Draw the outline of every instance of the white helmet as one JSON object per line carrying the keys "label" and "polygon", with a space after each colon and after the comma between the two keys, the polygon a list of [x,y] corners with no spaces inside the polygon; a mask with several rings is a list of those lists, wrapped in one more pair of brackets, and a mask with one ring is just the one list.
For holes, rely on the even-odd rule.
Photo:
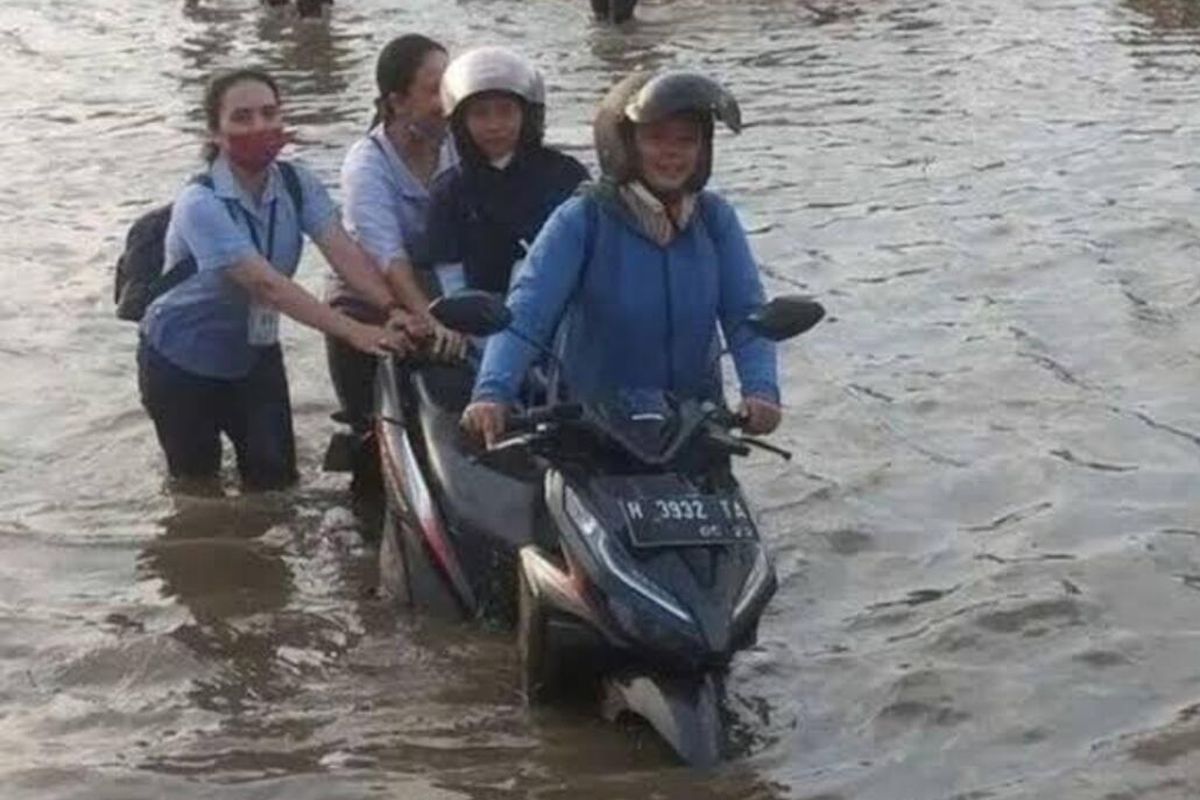
{"label": "white helmet", "polygon": [[541,74],[527,59],[508,49],[496,46],[488,46],[470,50],[453,59],[444,73],[441,85],[441,97],[445,113],[451,117],[463,101],[474,95],[486,92],[503,92],[515,95],[530,105],[543,106],[545,101],[544,83]]}
{"label": "white helmet", "polygon": [[526,149],[539,147],[543,141],[545,125],[545,91],[542,76],[529,60],[503,47],[489,46],[467,51],[454,59],[447,67],[441,83],[441,97],[459,153],[465,160],[475,162],[483,158],[467,133],[461,111],[465,101],[474,96],[490,92],[502,92],[520,99],[524,109],[519,148]]}

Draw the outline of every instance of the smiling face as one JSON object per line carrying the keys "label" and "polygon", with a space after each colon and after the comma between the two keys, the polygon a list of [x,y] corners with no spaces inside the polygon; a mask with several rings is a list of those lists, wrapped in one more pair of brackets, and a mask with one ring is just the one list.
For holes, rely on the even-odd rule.
{"label": "smiling face", "polygon": [[229,148],[229,137],[269,130],[283,130],[283,121],[279,99],[270,86],[257,80],[248,79],[238,81],[227,88],[220,98],[217,110],[215,129],[210,131],[213,142],[226,152]]}
{"label": "smiling face", "polygon": [[519,141],[523,120],[523,104],[515,97],[505,93],[484,93],[468,99],[463,110],[463,117],[468,134],[484,156],[490,161],[500,160],[515,152]]}
{"label": "smiling face", "polygon": [[701,122],[691,115],[681,114],[671,116],[658,121],[634,126],[634,144],[638,157],[642,179],[652,191],[669,194],[681,191],[699,168],[704,143]]}
{"label": "smiling face", "polygon": [[444,113],[440,93],[441,80],[448,63],[448,56],[442,50],[431,50],[425,56],[419,68],[406,88],[402,91],[394,91],[388,94],[388,102],[394,119],[421,130],[436,130],[444,125]]}

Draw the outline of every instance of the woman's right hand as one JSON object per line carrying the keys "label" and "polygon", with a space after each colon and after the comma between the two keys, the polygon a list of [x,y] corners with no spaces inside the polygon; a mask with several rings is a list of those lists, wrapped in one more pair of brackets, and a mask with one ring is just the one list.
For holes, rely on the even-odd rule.
{"label": "woman's right hand", "polygon": [[477,440],[481,440],[488,448],[492,447],[504,432],[506,425],[508,410],[504,404],[486,401],[471,402],[464,411],[460,423],[463,429]]}
{"label": "woman's right hand", "polygon": [[376,355],[386,355],[391,354],[404,355],[412,350],[412,343],[407,333],[401,328],[385,327],[353,321],[346,338],[349,344],[364,353]]}

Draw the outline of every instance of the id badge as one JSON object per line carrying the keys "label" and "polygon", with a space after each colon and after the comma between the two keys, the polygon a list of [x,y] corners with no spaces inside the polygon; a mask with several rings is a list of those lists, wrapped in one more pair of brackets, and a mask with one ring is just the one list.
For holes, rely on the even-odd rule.
{"label": "id badge", "polygon": [[442,296],[450,296],[466,288],[464,269],[460,262],[436,265],[435,270]]}
{"label": "id badge", "polygon": [[269,346],[278,343],[279,319],[278,312],[270,308],[257,305],[252,305],[249,312],[248,341],[251,346]]}

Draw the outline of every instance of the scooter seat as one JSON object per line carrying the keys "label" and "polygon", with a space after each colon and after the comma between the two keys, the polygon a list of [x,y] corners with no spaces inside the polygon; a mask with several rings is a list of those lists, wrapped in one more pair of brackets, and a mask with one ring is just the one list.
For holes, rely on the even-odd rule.
{"label": "scooter seat", "polygon": [[517,477],[499,472],[472,459],[470,446],[459,426],[460,413],[470,400],[473,376],[468,368],[456,366],[429,366],[413,372],[412,379],[417,401],[419,419],[433,480],[440,491],[442,509],[454,532],[502,540],[515,549],[534,541],[536,515],[542,489],[540,476],[532,475]]}

